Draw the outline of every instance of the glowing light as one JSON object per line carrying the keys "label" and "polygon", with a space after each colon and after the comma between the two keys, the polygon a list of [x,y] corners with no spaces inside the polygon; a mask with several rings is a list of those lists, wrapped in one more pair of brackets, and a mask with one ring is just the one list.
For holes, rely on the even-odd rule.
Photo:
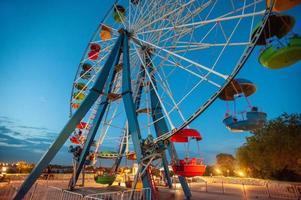
{"label": "glowing light", "polygon": [[244,172],[240,171],[239,170],[238,175],[242,177],[245,176]]}
{"label": "glowing light", "polygon": [[7,171],[7,167],[2,167],[2,172],[6,172]]}
{"label": "glowing light", "polygon": [[221,174],[222,173],[220,169],[218,168],[215,169],[216,173]]}

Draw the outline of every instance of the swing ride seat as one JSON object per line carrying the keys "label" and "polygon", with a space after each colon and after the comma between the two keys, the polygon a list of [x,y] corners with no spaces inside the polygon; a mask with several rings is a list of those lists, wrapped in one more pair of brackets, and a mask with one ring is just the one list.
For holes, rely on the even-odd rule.
{"label": "swing ride seat", "polygon": [[207,166],[202,163],[202,159],[192,158],[184,158],[186,159],[176,161],[172,164],[172,168],[175,174],[179,176],[188,177],[201,176],[205,173],[206,167]]}
{"label": "swing ride seat", "polygon": [[97,156],[98,158],[107,159],[114,159],[118,157],[118,153],[117,152],[109,151],[103,151],[99,152]]}
{"label": "swing ride seat", "polygon": [[[299,4],[301,3],[301,0],[290,0],[286,1],[280,0],[279,0],[275,1],[275,2],[272,10],[276,12],[286,11],[287,10],[294,7]],[[268,6],[269,6],[271,2],[271,0],[266,0],[267,7]]]}
{"label": "swing ride seat", "polygon": [[259,61],[262,65],[271,69],[278,69],[286,67],[295,63],[301,59],[301,37],[297,36],[293,36],[295,37],[290,38],[288,43],[287,46],[280,48],[276,48],[272,46],[271,46],[267,48],[261,53],[259,57]]}
{"label": "swing ride seat", "polygon": [[244,120],[238,120],[232,116],[231,115],[227,117],[223,120],[223,122],[230,131],[235,132],[251,131],[255,129],[257,129],[263,127],[263,126],[266,121],[267,114],[263,112],[255,111],[250,111],[246,113],[246,119]]}
{"label": "swing ride seat", "polygon": [[246,79],[242,78],[238,78],[233,80],[225,87],[221,93],[220,92],[219,98],[226,101],[230,101],[234,100],[236,95],[238,95],[242,93],[247,97],[251,95],[256,92],[256,85],[250,81]]}
{"label": "swing ride seat", "polygon": [[110,185],[115,181],[116,177],[117,176],[113,175],[106,174],[104,175],[98,175],[94,177],[95,182],[99,184],[106,184]]}
{"label": "swing ride seat", "polygon": [[[279,15],[272,14],[274,15],[271,15],[263,28],[263,29],[256,43],[256,45],[266,45],[267,43],[267,39],[272,37],[275,36],[280,39],[281,38],[289,33],[292,29],[294,27],[295,21],[294,17],[287,15]],[[252,34],[252,38],[254,38],[258,28],[262,26],[260,21],[255,27],[253,30]]]}

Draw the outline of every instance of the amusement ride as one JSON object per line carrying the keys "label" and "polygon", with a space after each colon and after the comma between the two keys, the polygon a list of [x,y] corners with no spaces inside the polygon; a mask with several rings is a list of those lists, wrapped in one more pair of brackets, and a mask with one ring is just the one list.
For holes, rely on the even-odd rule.
{"label": "amusement ride", "polygon": [[[256,92],[256,85],[247,79],[235,77],[246,62],[255,47],[261,46],[259,61],[263,66],[273,69],[283,68],[300,60],[301,37],[291,31],[295,22],[294,17],[280,13],[299,4],[300,0],[281,1],[265,0],[231,0],[227,1],[215,0],[116,0],[107,12],[92,37],[79,64],[74,81],[70,101],[70,119],[54,142],[19,189],[15,199],[22,199],[42,172],[68,139],[72,144],[68,150],[72,156],[74,171],[69,183],[69,190],[74,189],[80,174],[86,166],[99,166],[108,159],[112,164],[109,171],[101,171],[94,175],[96,183],[110,185],[114,182],[123,159],[138,163],[138,170],[131,185],[133,190],[140,181],[144,188],[150,188],[152,193],[151,199],[158,199],[158,192],[152,177],[151,168],[161,166],[164,170],[164,177],[168,187],[172,188],[169,164],[177,176],[187,199],[192,196],[185,177],[203,176],[206,167],[201,158],[199,145],[197,157],[189,156],[189,144],[203,139],[199,131],[190,126],[193,121],[218,99],[226,102],[227,110],[223,122],[229,130],[235,132],[252,131],[264,125],[267,115],[257,107],[252,105],[248,97]],[[177,152],[177,146],[183,143],[185,147],[185,157],[180,156]],[[240,111],[236,110],[237,103],[245,102],[247,109]]]}

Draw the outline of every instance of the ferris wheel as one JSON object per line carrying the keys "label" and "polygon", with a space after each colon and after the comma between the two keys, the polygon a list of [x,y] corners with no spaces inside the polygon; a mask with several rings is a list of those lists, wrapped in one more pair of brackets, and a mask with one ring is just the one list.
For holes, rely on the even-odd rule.
{"label": "ferris wheel", "polygon": [[[77,146],[70,149],[76,159],[75,172],[69,184],[71,190],[75,185],[78,177],[84,165],[94,165],[97,159],[113,159],[111,176],[106,175],[107,182],[114,181],[114,175],[117,171],[123,157],[136,159],[139,166],[133,188],[140,178],[144,187],[150,187],[155,194],[155,188],[149,170],[153,163],[160,160],[164,168],[169,187],[171,183],[168,173],[168,160],[165,154],[166,149],[174,161],[181,160],[178,156],[173,142],[189,141],[189,137],[200,141],[201,135],[189,125],[215,101],[244,65],[252,51],[270,14],[271,10],[265,0],[230,0],[226,1],[218,0],[121,0],[114,2],[103,18],[92,37],[81,60],[74,80],[70,102],[70,120],[65,127],[45,157],[40,161],[39,166],[33,173],[38,173],[58,150],[71,134],[70,141]],[[191,196],[184,174],[179,172],[179,179],[186,197]],[[204,171],[204,165],[194,160],[188,162],[201,166]],[[24,185],[30,185],[30,180]],[[257,23],[256,30],[252,30]],[[173,166],[174,170],[179,166]]]}
{"label": "ferris wheel", "polygon": [[[98,76],[103,71],[109,56],[114,52],[116,57],[111,74],[107,73],[108,78],[105,83],[105,87],[97,101],[82,121],[86,126],[79,129],[86,138],[91,131],[91,127],[95,127],[94,139],[89,146],[94,143],[96,148],[91,147],[89,153],[94,163],[96,159],[115,159],[119,163],[120,157],[130,154],[128,148],[121,148],[124,141],[132,140],[136,152],[141,144],[165,142],[177,132],[186,127],[211,104],[242,67],[256,43],[259,34],[254,34],[253,29],[259,21],[262,27],[269,14],[265,1],[249,1],[245,0],[215,1],[186,0],[180,1],[159,1],[125,0],[115,2],[99,25],[89,44],[77,70],[71,97],[70,110],[71,117],[93,89]],[[135,120],[129,121],[126,101],[123,97],[130,91],[134,105]],[[150,163],[150,158],[155,159],[156,150],[142,147],[139,160],[146,160]],[[136,120],[139,132],[137,138],[133,140],[130,127]],[[113,137],[117,147],[116,153],[104,149],[110,145]],[[105,102],[106,106],[100,119],[96,117],[99,107]],[[127,86],[129,91],[125,91],[124,75],[128,78]],[[120,42],[120,35],[124,35],[125,39]],[[256,29],[257,33],[261,32],[260,27]],[[129,74],[124,73],[126,66]],[[119,168],[116,163],[112,168]],[[87,142],[83,139],[82,146]],[[176,154],[171,149],[171,154]]]}

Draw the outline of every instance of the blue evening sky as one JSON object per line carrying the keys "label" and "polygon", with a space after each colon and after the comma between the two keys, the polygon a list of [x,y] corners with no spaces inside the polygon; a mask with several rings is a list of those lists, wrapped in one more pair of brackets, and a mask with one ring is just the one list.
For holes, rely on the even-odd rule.
{"label": "blue evening sky", "polygon": [[[0,94],[1,98],[0,109],[0,161],[13,161],[23,159],[36,162],[67,121],[69,117],[69,101],[72,84],[80,59],[91,36],[106,11],[114,1],[106,0],[73,1],[44,0],[46,1],[30,0],[25,1],[17,0],[0,0],[0,7]],[[301,73],[301,61],[289,67],[279,70],[270,70],[261,66],[258,62],[259,48],[256,48],[244,68],[238,76],[248,79],[256,83],[258,90],[250,99],[253,105],[257,105],[267,113],[269,119],[275,118],[284,112],[291,113],[301,113],[300,83]],[[232,133],[225,128],[222,121],[226,107],[224,102],[217,100],[200,118],[193,122],[192,127],[199,129],[205,139],[200,143],[202,154],[208,164],[214,162],[216,154],[222,152],[234,153],[236,148],[244,142],[249,133]],[[296,24],[293,31],[300,34],[301,26],[300,5],[286,12],[296,18]],[[72,160],[64,158],[66,154],[66,148],[59,155],[55,162],[67,164]]]}

